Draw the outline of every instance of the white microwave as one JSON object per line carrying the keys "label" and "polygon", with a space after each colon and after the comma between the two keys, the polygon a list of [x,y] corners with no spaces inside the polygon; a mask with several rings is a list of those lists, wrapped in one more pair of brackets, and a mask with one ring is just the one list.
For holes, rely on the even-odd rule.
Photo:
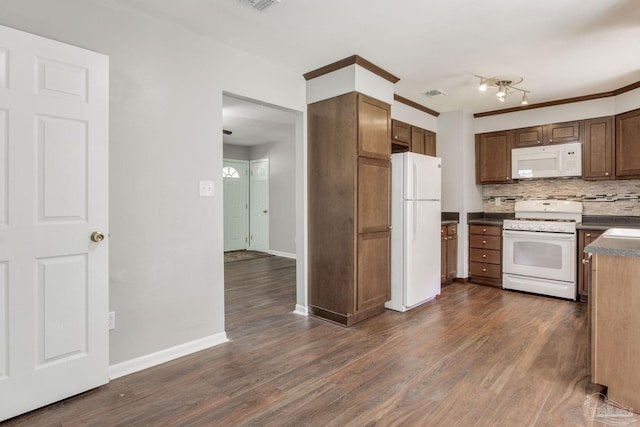
{"label": "white microwave", "polygon": [[558,144],[512,149],[512,179],[540,178],[582,176],[582,146],[580,142],[574,143]]}

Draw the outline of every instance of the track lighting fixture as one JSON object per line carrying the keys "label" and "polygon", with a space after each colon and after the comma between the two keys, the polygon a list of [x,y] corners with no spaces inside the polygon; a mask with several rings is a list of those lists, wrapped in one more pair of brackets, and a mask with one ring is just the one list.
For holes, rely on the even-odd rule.
{"label": "track lighting fixture", "polygon": [[497,100],[504,103],[507,96],[515,91],[520,91],[523,95],[521,105],[528,105],[528,94],[530,91],[519,88],[515,86],[523,81],[523,77],[494,77],[488,78],[476,75],[480,80],[478,88],[479,91],[484,92],[490,87],[495,87],[499,90],[496,94]]}

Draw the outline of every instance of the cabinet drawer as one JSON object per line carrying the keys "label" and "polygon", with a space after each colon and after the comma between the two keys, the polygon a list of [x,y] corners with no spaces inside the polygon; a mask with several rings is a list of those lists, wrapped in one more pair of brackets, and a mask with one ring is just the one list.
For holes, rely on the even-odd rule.
{"label": "cabinet drawer", "polygon": [[473,248],[480,248],[497,250],[501,249],[501,236],[479,235],[475,235],[471,234],[469,237],[470,247]]}
{"label": "cabinet drawer", "polygon": [[501,266],[496,264],[492,264],[476,262],[470,262],[470,276],[480,276],[492,278],[497,279],[501,279]]}
{"label": "cabinet drawer", "polygon": [[476,248],[470,248],[470,261],[475,262],[487,263],[492,264],[501,264],[501,251],[497,250],[482,249]]}
{"label": "cabinet drawer", "polygon": [[502,231],[501,227],[497,226],[483,225],[475,225],[471,224],[470,227],[470,234],[488,235],[501,236],[501,231]]}

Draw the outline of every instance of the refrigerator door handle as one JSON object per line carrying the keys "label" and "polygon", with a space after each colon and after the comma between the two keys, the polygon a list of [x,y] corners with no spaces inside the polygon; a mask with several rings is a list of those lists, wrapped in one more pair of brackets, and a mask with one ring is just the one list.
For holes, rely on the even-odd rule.
{"label": "refrigerator door handle", "polygon": [[413,190],[413,199],[417,199],[418,195],[418,187],[417,189],[418,183],[418,179],[417,166],[415,162],[415,161],[412,162],[412,166]]}
{"label": "refrigerator door handle", "polygon": [[413,205],[413,213],[412,230],[413,234],[412,235],[413,239],[411,240],[415,240],[417,233],[417,223],[418,211],[417,213],[418,208],[418,204],[414,200]]}

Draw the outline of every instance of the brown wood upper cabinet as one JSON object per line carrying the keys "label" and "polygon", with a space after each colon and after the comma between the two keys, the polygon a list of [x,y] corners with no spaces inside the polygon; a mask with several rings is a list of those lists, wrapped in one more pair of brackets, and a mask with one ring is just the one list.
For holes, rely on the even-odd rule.
{"label": "brown wood upper cabinet", "polygon": [[580,141],[580,133],[582,121],[572,121],[563,123],[553,124],[517,129],[515,131],[515,136],[514,147],[519,148],[545,144],[573,142]]}
{"label": "brown wood upper cabinet", "polygon": [[379,100],[361,95],[358,104],[358,155],[389,160],[391,152],[391,148],[388,142],[390,121],[389,116],[389,106]]}
{"label": "brown wood upper cabinet", "polygon": [[411,142],[411,125],[397,120],[392,120],[392,141],[395,143],[404,144],[408,147]]}
{"label": "brown wood upper cabinet", "polygon": [[434,156],[436,155],[436,133],[396,120],[392,120],[392,132],[391,149],[393,153],[408,151]]}
{"label": "brown wood upper cabinet", "polygon": [[612,116],[604,117],[586,120],[584,122],[583,155],[583,161],[582,178],[585,180],[608,180],[614,178],[614,151],[613,130],[614,122]]}
{"label": "brown wood upper cabinet", "polygon": [[640,109],[621,114],[616,116],[615,123],[615,172],[616,178],[624,179],[635,178],[640,178]]}
{"label": "brown wood upper cabinet", "polygon": [[411,126],[411,136],[410,151],[416,153],[425,154],[426,146],[425,134],[425,130],[417,127]]}
{"label": "brown wood upper cabinet", "polygon": [[507,183],[512,182],[511,175],[511,151],[514,131],[501,131],[481,134],[476,135],[476,181],[478,184],[491,183]]}

